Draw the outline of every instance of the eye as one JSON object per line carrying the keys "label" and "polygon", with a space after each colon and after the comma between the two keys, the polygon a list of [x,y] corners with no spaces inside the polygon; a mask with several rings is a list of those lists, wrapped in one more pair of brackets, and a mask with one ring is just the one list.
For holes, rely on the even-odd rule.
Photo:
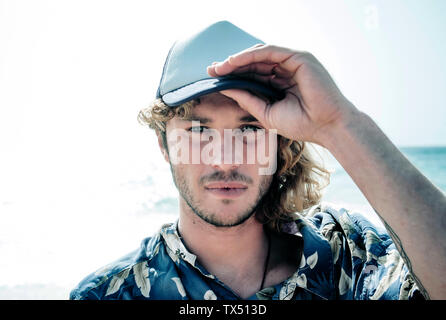
{"label": "eye", "polygon": [[240,128],[243,133],[250,132],[256,132],[258,130],[264,129],[263,128],[253,125],[245,125]]}
{"label": "eye", "polygon": [[187,131],[195,133],[203,133],[205,129],[206,130],[209,128],[202,126],[196,126],[189,128]]}

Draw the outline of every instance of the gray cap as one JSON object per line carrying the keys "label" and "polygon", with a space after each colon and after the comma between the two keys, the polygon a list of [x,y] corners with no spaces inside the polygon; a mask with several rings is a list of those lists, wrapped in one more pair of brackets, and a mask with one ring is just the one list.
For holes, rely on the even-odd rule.
{"label": "gray cap", "polygon": [[161,98],[165,104],[171,107],[175,107],[206,94],[227,89],[238,88],[259,93],[273,100],[281,100],[284,96],[283,92],[259,82],[241,77],[234,76],[212,77],[207,74],[207,67],[216,61],[223,61],[229,56],[263,42],[249,34],[227,21],[220,21],[192,36],[174,43],[170,50],[165,63],[156,98]]}

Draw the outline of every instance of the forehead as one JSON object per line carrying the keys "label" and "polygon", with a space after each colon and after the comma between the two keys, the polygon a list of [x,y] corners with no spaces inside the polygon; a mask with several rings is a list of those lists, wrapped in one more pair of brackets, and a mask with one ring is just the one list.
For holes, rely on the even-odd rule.
{"label": "forehead", "polygon": [[232,118],[236,119],[252,117],[249,112],[243,109],[233,100],[227,97],[222,94],[217,92],[207,95],[200,97],[200,103],[196,105],[193,109],[192,114],[195,116],[204,116],[215,121],[219,120],[232,119]]}
{"label": "forehead", "polygon": [[217,113],[220,114],[224,113],[227,117],[232,114],[236,116],[240,116],[249,115],[247,111],[242,109],[235,101],[229,98],[218,92],[216,92],[200,97],[200,103],[196,105],[192,112],[195,114],[203,114],[212,115]]}

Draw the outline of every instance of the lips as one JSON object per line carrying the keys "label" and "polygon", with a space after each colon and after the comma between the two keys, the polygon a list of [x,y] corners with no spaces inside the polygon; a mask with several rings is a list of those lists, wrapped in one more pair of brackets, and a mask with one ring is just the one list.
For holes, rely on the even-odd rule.
{"label": "lips", "polygon": [[242,195],[247,189],[247,185],[241,183],[235,182],[215,182],[205,185],[206,191],[218,198],[228,198],[233,199],[238,197]]}
{"label": "lips", "polygon": [[210,183],[206,185],[205,186],[206,189],[245,189],[248,187],[244,184],[235,182],[213,182],[215,183]]}

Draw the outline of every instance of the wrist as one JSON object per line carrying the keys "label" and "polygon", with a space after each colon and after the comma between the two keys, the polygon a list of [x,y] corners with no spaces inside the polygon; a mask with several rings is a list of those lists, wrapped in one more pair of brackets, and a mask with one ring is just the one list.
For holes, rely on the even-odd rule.
{"label": "wrist", "polygon": [[357,109],[354,105],[347,101],[346,104],[341,107],[342,111],[335,121],[327,125],[318,132],[316,142],[320,145],[332,152],[341,145],[348,143],[351,138],[352,133],[358,129],[365,126],[365,122],[371,120],[366,114]]}

